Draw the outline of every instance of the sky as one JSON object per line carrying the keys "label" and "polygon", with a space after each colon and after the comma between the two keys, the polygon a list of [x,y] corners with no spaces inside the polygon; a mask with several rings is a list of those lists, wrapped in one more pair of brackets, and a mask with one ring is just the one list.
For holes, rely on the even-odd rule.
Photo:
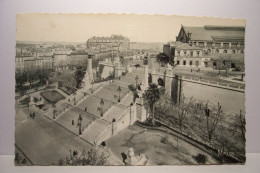
{"label": "sky", "polygon": [[85,42],[90,38],[94,36],[110,36],[114,34],[119,34],[128,37],[130,41],[141,42],[162,42],[175,41],[176,37],[180,31],[181,25],[188,26],[218,25],[235,26],[246,26],[246,20],[242,19],[200,17],[171,16],[157,15],[145,15],[123,14],[43,14],[36,13],[34,14],[17,14],[16,23],[16,41],[32,41],[39,42],[43,41],[58,42],[62,41],[67,42]]}

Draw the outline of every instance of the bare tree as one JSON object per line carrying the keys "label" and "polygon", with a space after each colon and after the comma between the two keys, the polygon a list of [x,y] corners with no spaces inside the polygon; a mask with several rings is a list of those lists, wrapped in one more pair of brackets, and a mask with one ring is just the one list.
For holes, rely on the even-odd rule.
{"label": "bare tree", "polygon": [[180,101],[178,105],[175,106],[177,106],[178,122],[180,131],[182,132],[183,128],[184,122],[186,118],[187,113],[191,110],[188,110],[191,108],[192,102],[193,97],[191,97],[188,103],[185,103],[185,98],[183,93],[182,97],[181,102]]}
{"label": "bare tree", "polygon": [[246,125],[245,116],[243,115],[241,109],[239,115],[237,113],[233,119],[233,125],[232,123],[233,128],[235,131],[239,131],[241,134],[242,139],[245,141],[245,137]]}
{"label": "bare tree", "polygon": [[207,125],[208,140],[211,141],[212,139],[212,137],[216,128],[220,118],[221,118],[222,112],[222,110],[220,105],[218,102],[217,110],[211,109],[208,108],[208,103],[207,103],[205,108],[205,112],[207,124],[206,127]]}

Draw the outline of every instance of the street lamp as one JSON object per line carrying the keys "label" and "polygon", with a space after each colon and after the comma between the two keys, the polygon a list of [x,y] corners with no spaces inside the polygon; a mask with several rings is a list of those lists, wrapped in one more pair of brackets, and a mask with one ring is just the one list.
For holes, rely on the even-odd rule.
{"label": "street lamp", "polygon": [[82,133],[81,128],[81,123],[83,119],[82,118],[80,113],[78,119],[78,124],[77,125],[79,128],[79,135],[83,134]]}
{"label": "street lamp", "polygon": [[56,105],[54,104],[52,105],[53,111],[53,119],[57,118],[56,117],[56,112],[57,112],[55,108],[56,108]]}
{"label": "street lamp", "polygon": [[139,79],[138,74],[135,78],[136,84],[136,90],[137,88],[137,84]]}
{"label": "street lamp", "polygon": [[120,103],[120,97],[121,87],[119,86],[117,90],[119,93],[118,103],[119,101]]}
{"label": "street lamp", "polygon": [[74,101],[74,105],[76,105],[76,92],[73,93],[74,96],[73,101]]}
{"label": "street lamp", "polygon": [[91,81],[92,88],[91,92],[93,95],[94,90],[93,92],[94,79]]}

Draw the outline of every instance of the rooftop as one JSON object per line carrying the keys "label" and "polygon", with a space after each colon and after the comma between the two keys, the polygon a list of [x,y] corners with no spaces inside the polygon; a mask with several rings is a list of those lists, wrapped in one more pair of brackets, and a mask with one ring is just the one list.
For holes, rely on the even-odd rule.
{"label": "rooftop", "polygon": [[222,41],[226,40],[235,41],[244,41],[245,31],[245,27],[241,26],[218,26],[210,25],[206,25],[202,27],[184,26],[183,27],[183,28],[186,34],[191,33],[190,40],[195,40],[214,41]]}
{"label": "rooftop", "polygon": [[128,38],[121,35],[113,35],[109,37],[97,37],[95,36],[89,39],[88,40],[88,41],[95,40],[128,40],[129,42],[129,39]]}

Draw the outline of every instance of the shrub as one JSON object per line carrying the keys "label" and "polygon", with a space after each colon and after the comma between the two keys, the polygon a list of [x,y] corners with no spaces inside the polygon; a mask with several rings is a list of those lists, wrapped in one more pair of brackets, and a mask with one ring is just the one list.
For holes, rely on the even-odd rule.
{"label": "shrub", "polygon": [[207,156],[203,154],[198,154],[197,156],[193,156],[193,157],[197,162],[199,164],[205,164],[207,160]]}
{"label": "shrub", "polygon": [[58,87],[62,87],[63,85],[62,81],[59,81],[58,83]]}
{"label": "shrub", "polygon": [[166,134],[165,137],[162,138],[161,142],[167,144],[169,143],[169,136],[170,135]]}

